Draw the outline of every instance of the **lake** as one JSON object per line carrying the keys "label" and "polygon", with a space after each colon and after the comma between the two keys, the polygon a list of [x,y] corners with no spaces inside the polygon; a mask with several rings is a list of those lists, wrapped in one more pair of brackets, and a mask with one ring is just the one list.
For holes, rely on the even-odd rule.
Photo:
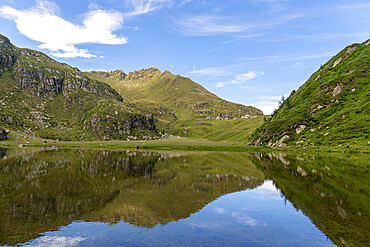
{"label": "lake", "polygon": [[62,149],[56,150],[34,149],[0,149],[0,245],[61,246],[349,246],[368,246],[370,237],[370,160],[368,154],[342,154],[289,152],[283,153],[187,152],[162,152],[150,151]]}

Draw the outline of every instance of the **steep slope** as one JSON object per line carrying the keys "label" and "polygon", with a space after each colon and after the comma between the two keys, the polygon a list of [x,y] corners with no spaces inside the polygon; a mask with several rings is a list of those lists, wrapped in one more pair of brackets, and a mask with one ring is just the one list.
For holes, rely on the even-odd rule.
{"label": "steep slope", "polygon": [[[174,75],[167,71],[161,72],[155,68],[150,68],[137,71],[126,74],[122,71],[118,70],[110,72],[94,71],[84,73],[92,79],[103,81],[115,89],[126,99],[130,106],[137,107],[141,109],[148,109],[148,112],[154,112],[154,116],[159,120],[158,127],[172,134],[191,137],[205,138],[215,140],[229,140],[228,136],[220,134],[215,134],[225,131],[233,124],[231,120],[239,120],[243,117],[254,117],[262,115],[261,111],[254,107],[237,104],[226,101],[213,94],[200,85],[187,78],[178,75]],[[230,135],[238,136],[235,140],[242,139],[246,141],[245,134],[237,130]],[[220,124],[216,118],[230,121],[229,124]],[[247,120],[243,119],[247,126],[249,125]],[[250,126],[254,130],[255,123]],[[258,118],[261,124],[263,119]],[[225,136],[225,138],[220,138],[220,136]]]}
{"label": "steep slope", "polygon": [[293,91],[287,99],[282,102],[278,110],[274,112],[270,119],[266,122],[254,133],[253,143],[257,145],[264,145],[281,147],[286,145],[313,146],[323,145],[328,146],[338,145],[341,146],[359,145],[366,146],[370,138],[370,44],[370,40],[360,44],[355,44],[348,46],[331,59],[309,78],[297,91]]}
{"label": "steep slope", "polygon": [[88,78],[77,69],[56,61],[42,53],[34,50],[17,48],[4,36],[0,35],[0,127],[26,133],[30,136],[69,140],[108,139],[121,139],[131,135],[141,136],[146,135],[157,135],[153,120],[124,105],[122,97],[107,84]]}

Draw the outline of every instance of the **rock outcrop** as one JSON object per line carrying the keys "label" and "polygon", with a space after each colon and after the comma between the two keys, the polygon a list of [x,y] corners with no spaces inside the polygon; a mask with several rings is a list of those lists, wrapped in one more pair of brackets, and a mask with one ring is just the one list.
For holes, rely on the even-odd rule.
{"label": "rock outcrop", "polygon": [[4,140],[8,139],[6,131],[2,128],[0,126],[0,141],[3,140]]}
{"label": "rock outcrop", "polygon": [[97,136],[101,139],[107,140],[120,139],[128,135],[135,135],[141,137],[149,132],[156,133],[156,128],[153,119],[140,115],[132,115],[127,117],[105,114],[93,114],[89,119],[84,122],[83,129],[89,129]]}
{"label": "rock outcrop", "polygon": [[[22,131],[30,135],[45,138],[68,140],[124,139],[130,135],[139,138],[144,136],[153,138],[159,134],[154,124],[154,113],[149,116],[137,109],[132,109],[124,104],[122,96],[110,86],[98,80],[90,78],[78,69],[57,61],[38,51],[14,47],[6,37],[0,35],[0,124]],[[122,79],[127,75],[121,71],[114,71],[114,75]],[[85,119],[89,120],[84,125]]]}

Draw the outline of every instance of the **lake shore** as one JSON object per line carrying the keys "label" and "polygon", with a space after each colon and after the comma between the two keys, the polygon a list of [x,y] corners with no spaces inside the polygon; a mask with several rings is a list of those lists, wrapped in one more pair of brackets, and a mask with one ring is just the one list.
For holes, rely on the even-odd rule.
{"label": "lake shore", "polygon": [[119,140],[105,141],[62,141],[38,139],[11,139],[0,142],[0,147],[4,148],[8,147],[41,148],[39,147],[50,148],[77,148],[100,149],[130,149],[153,150],[172,150],[195,151],[216,151],[239,152],[268,152],[277,151],[281,152],[288,151],[331,152],[352,153],[370,153],[370,145],[366,146],[350,146],[342,147],[334,146],[328,147],[324,146],[308,147],[290,147],[290,146],[282,148],[264,147],[248,145],[240,142],[214,141],[191,139],[187,138],[173,139],[147,140],[123,141]]}

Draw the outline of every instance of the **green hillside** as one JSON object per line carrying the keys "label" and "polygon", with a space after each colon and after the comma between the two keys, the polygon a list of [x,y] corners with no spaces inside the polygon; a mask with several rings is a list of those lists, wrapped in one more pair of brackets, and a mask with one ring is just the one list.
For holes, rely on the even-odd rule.
{"label": "green hillside", "polygon": [[[261,111],[253,107],[232,103],[221,99],[190,79],[175,75],[167,71],[162,73],[154,68],[132,72],[128,74],[118,70],[113,72],[98,72],[82,73],[79,69],[56,61],[41,52],[28,49],[17,48],[5,37],[0,34],[0,127],[5,129],[4,137],[15,138],[25,135],[32,138],[39,138],[69,140],[105,140],[148,139],[159,138],[164,133],[185,137],[216,140],[245,141],[261,121],[261,117],[250,120],[241,118],[247,116],[256,116],[263,115]],[[247,125],[242,128],[229,128],[236,122],[242,121]],[[219,117],[223,120],[214,120]]]}
{"label": "green hillside", "polygon": [[331,146],[348,147],[357,145],[362,146],[369,145],[370,138],[370,40],[360,44],[355,44],[348,46],[331,59],[309,78],[297,91],[293,91],[287,99],[282,101],[279,108],[253,135],[253,143],[257,145],[265,145],[279,147],[295,145],[304,147],[309,146]]}
{"label": "green hillside", "polygon": [[[228,102],[211,93],[203,87],[189,79],[178,75],[174,75],[167,71],[161,72],[155,68],[150,68],[137,71],[126,74],[122,71],[118,70],[110,72],[92,71],[84,74],[95,80],[99,80],[108,84],[118,92],[119,92],[128,106],[133,107],[147,115],[154,114],[154,117],[160,121],[157,123],[159,129],[171,134],[196,138],[203,138],[213,140],[223,140],[244,141],[249,138],[252,131],[244,132],[245,128],[254,130],[258,125],[255,120],[262,125],[261,117],[257,118],[241,119],[247,115],[250,117],[262,116],[262,112],[254,107]],[[241,128],[232,128],[233,132],[230,128],[241,121],[246,124]],[[220,117],[223,120],[215,120]]]}
{"label": "green hillside", "polygon": [[13,133],[24,133],[29,136],[67,140],[117,139],[124,139],[130,136],[154,136],[159,135],[152,119],[123,104],[121,96],[107,84],[88,78],[77,69],[66,64],[57,62],[44,54],[35,50],[17,48],[4,36],[0,35],[0,126],[11,132],[7,137],[12,137]]}

